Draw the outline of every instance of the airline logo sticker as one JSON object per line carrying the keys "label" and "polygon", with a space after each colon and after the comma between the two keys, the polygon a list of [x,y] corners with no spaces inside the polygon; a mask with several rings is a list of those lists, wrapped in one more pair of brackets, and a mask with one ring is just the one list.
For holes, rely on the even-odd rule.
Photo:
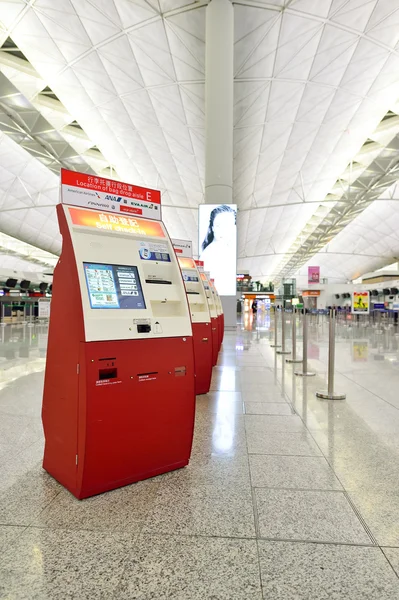
{"label": "airline logo sticker", "polygon": [[192,257],[192,242],[187,240],[173,239],[171,239],[176,255],[179,257],[183,256],[184,257]]}
{"label": "airline logo sticker", "polygon": [[128,217],[95,211],[94,210],[69,207],[69,212],[73,225],[78,225],[110,232],[125,233],[144,236],[165,237],[165,234],[160,223],[156,221],[153,221],[137,218]]}
{"label": "airline logo sticker", "polygon": [[82,173],[61,169],[61,202],[65,204],[79,206],[94,209],[100,209],[112,212],[154,219],[161,220],[161,200],[160,191],[154,190]]}

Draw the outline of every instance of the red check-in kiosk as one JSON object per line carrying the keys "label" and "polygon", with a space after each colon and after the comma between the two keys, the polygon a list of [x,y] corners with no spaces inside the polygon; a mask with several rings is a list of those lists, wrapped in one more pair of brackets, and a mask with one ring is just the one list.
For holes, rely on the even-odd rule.
{"label": "red check-in kiosk", "polygon": [[211,318],[206,293],[201,278],[194,260],[188,257],[179,257],[178,260],[180,265],[185,286],[190,309],[192,324],[194,348],[196,392],[197,395],[206,394],[210,388],[213,362]]}
{"label": "red check-in kiosk", "polygon": [[[42,415],[45,438],[44,468],[73,494],[80,499],[185,466],[189,460],[193,435],[195,396],[193,341],[189,308],[179,266],[170,239],[162,222],[134,216],[140,209],[145,216],[158,214],[155,209],[144,210],[127,188],[117,200],[104,198],[115,194],[96,191],[94,195],[84,196],[94,188],[87,184],[87,175],[75,174],[76,187],[80,205],[84,200],[95,209],[59,204],[57,214],[63,241],[62,252],[54,273]],[[108,191],[118,184],[109,180],[101,180]],[[63,195],[73,202],[72,192]]]}

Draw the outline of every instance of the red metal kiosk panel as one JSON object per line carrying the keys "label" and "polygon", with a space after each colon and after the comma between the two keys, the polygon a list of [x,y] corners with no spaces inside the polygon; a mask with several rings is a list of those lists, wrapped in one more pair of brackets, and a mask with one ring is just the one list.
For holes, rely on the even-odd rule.
{"label": "red metal kiosk panel", "polygon": [[195,382],[195,389],[197,395],[205,394],[209,392],[211,381],[213,361],[213,354],[212,331],[211,323],[192,323],[193,331],[194,348],[195,366],[195,371],[196,375]]}
{"label": "red metal kiosk panel", "polygon": [[[194,403],[186,400],[194,396],[194,364],[191,340],[179,338],[160,338],[154,346],[154,340],[144,340],[85,343],[81,345],[81,364],[85,365],[85,373],[81,380],[79,396],[79,456],[84,455],[84,460],[78,466],[76,494],[80,499],[187,465],[190,457],[194,418]],[[116,377],[108,379],[99,379],[102,373],[108,372]]]}
{"label": "red metal kiosk panel", "polygon": [[218,320],[218,348],[220,352],[220,350],[222,343],[223,335],[222,320],[222,316],[221,314],[217,316]]}
{"label": "red metal kiosk panel", "polygon": [[211,319],[212,335],[212,343],[213,347],[212,358],[213,365],[214,367],[217,363],[219,350],[219,321],[218,317],[216,317]]}

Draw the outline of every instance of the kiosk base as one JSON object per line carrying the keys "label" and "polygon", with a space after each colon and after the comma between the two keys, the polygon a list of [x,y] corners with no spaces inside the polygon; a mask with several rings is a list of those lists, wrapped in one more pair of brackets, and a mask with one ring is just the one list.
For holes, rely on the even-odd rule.
{"label": "kiosk base", "polygon": [[211,323],[192,323],[194,346],[195,370],[195,390],[197,395],[205,394],[209,392],[211,382],[213,357],[212,332],[212,328]]}
{"label": "kiosk base", "polygon": [[[48,357],[43,405],[43,422],[46,442],[43,467],[79,500],[187,465],[190,457],[193,433],[195,405],[193,337],[80,343],[80,357],[68,358],[61,347],[57,357],[54,352]],[[75,385],[60,379],[60,373],[65,373],[65,379],[75,376]],[[68,360],[74,362],[74,375],[72,370]],[[58,374],[58,380],[52,377],[53,372]],[[58,367],[64,361],[64,370]]]}

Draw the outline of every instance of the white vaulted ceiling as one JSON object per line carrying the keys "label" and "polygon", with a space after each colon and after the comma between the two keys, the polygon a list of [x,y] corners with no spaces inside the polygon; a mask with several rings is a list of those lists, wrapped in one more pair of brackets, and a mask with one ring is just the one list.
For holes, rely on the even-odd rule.
{"label": "white vaulted ceiling", "polygon": [[[239,270],[248,269],[255,277],[272,277],[280,264],[285,264],[301,232],[309,226],[338,179],[389,110],[396,112],[399,91],[399,0],[270,0],[266,2],[244,0],[235,4],[235,76],[234,201],[239,205]],[[41,89],[48,85],[83,131],[124,181],[161,189],[165,221],[172,237],[197,240],[197,205],[204,200],[204,129],[205,3],[185,0],[1,0],[0,5],[0,45],[10,37],[34,67],[42,83],[34,84],[19,71],[0,64],[0,69],[50,123],[56,116],[37,99]],[[0,230],[51,252],[59,251],[58,231],[52,206],[57,200],[57,177],[2,134],[0,148],[17,157],[14,162],[0,156],[0,211]],[[18,170],[18,182],[26,176],[22,165],[34,165],[29,197],[7,185]],[[347,265],[336,252],[325,267],[345,279],[349,273]],[[352,246],[358,233],[353,228],[362,215],[347,227]],[[57,130],[76,149],[76,145],[57,122]],[[351,271],[362,271],[362,258]],[[399,255],[399,243],[388,247]],[[378,209],[389,213],[387,202]]]}

